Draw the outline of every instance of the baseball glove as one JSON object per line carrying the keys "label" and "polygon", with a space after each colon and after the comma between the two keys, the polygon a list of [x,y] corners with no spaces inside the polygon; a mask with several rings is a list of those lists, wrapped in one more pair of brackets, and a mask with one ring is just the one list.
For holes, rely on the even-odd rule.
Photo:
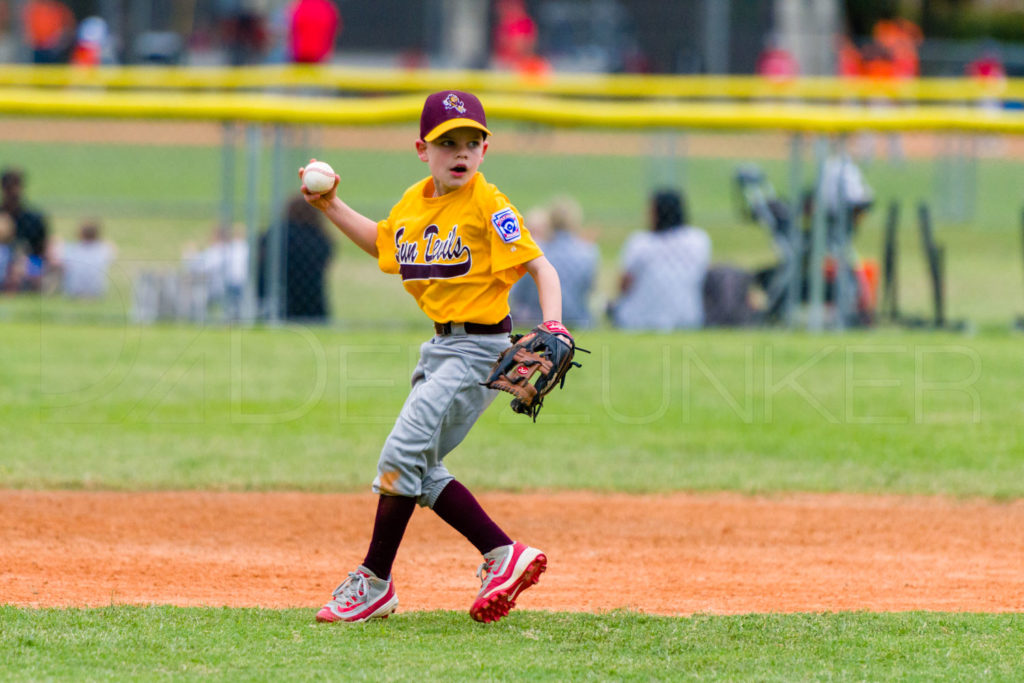
{"label": "baseball glove", "polygon": [[[576,346],[569,331],[559,321],[546,321],[526,334],[512,336],[513,344],[500,355],[484,385],[514,395],[510,405],[515,412],[528,415],[535,421],[545,398],[556,386],[560,388],[564,385],[566,373],[574,366],[580,367],[579,363],[573,361],[575,351],[590,352]],[[534,375],[540,376],[531,384]]]}

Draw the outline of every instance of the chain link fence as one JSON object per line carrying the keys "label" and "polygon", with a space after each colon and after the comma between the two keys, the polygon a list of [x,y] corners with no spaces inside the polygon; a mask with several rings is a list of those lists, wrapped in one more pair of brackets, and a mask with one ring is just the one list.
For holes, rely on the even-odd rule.
{"label": "chain link fence", "polygon": [[[1024,147],[1019,136],[971,136],[957,133],[871,134],[819,137],[787,133],[658,129],[645,132],[498,122],[482,172],[511,198],[541,242],[563,279],[566,322],[573,326],[663,330],[727,325],[790,325],[814,329],[910,322],[930,326],[960,319],[999,326],[1017,316],[1020,299],[1020,233]],[[375,219],[383,218],[404,189],[427,174],[413,152],[414,126],[280,126],[157,121],[7,118],[0,121],[0,167],[22,173],[21,202],[45,221],[46,248],[31,244],[21,224],[0,224],[5,279],[0,314],[5,319],[44,316],[70,322],[117,321],[210,324],[238,322],[323,324],[338,327],[425,325],[423,316],[394,280],[299,198],[297,168],[311,157],[327,159],[341,176],[340,193],[354,208]],[[517,325],[531,325],[540,316],[529,280],[516,286],[511,300]]]}

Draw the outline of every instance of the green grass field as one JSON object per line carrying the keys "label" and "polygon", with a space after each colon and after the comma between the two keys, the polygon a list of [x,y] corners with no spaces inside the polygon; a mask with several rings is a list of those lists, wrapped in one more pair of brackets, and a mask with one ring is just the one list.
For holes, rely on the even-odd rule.
{"label": "green grass field", "polygon": [[0,640],[10,668],[0,665],[5,680],[214,678],[232,680],[307,680],[319,677],[340,680],[748,680],[771,681],[816,680],[1017,680],[1020,674],[1019,654],[1024,645],[1024,626],[1020,615],[877,614],[705,616],[677,619],[622,613],[595,615],[525,613],[486,628],[447,612],[423,612],[351,628],[314,626],[303,611],[149,608],[108,608],[92,610],[22,610],[0,607]]}
{"label": "green grass field", "polygon": [[[129,325],[131,274],[144,264],[175,266],[184,242],[204,240],[217,217],[219,149],[32,144],[0,142],[0,163],[17,162],[33,175],[52,168],[59,182],[50,194],[30,186],[31,195],[51,211],[58,233],[69,237],[81,216],[99,215],[122,251],[111,295],[94,305],[32,298],[0,299],[0,440],[0,487],[13,488],[363,491],[400,402],[427,326],[407,295],[353,247],[343,244],[332,277],[336,324],[328,328]],[[531,426],[497,401],[449,463],[472,488],[624,491],[636,494],[686,490],[764,493],[799,491],[928,494],[1013,500],[1024,496],[1024,440],[1018,427],[1024,402],[1019,380],[1021,338],[1008,332],[1011,317],[1024,310],[1019,257],[1020,163],[980,162],[977,216],[970,224],[938,223],[938,237],[947,247],[951,315],[976,322],[975,335],[884,329],[817,336],[770,330],[633,336],[601,327],[578,338],[592,352]],[[619,612],[599,615],[521,612],[490,628],[474,624],[461,613],[409,613],[355,628],[316,627],[308,611],[121,607],[83,610],[0,608],[0,678],[5,680],[206,678],[227,679],[414,679],[1021,680],[1024,625],[1019,614],[866,613],[661,617]],[[545,157],[534,152],[487,159],[484,171],[524,209],[563,191],[580,197],[603,252],[603,292],[609,294],[621,241],[641,224],[653,163],[631,157]],[[696,222],[710,229],[717,259],[752,265],[772,259],[764,231],[738,221],[730,196],[732,161],[691,159],[681,163]],[[913,206],[934,193],[932,162],[908,161],[903,167],[878,163],[867,170],[883,207],[895,195],[904,198],[902,285],[906,310],[928,311]],[[329,155],[359,209],[378,216],[424,170],[410,153],[335,151]],[[877,209],[857,240],[863,254],[878,255],[883,212]],[[782,190],[787,186],[784,163],[760,159]]]}
{"label": "green grass field", "polygon": [[[688,490],[889,492],[1013,498],[1024,494],[1024,442],[1016,426],[1023,405],[1017,375],[1019,338],[993,335],[970,338],[924,333],[853,333],[841,337],[772,332],[710,332],[661,336],[606,331],[580,334],[580,343],[593,350],[527,433],[561,455],[525,449],[513,466],[502,465],[510,444],[521,444],[525,424],[498,400],[450,462],[469,483],[509,490],[553,488],[641,492]],[[7,416],[0,429],[6,447],[0,457],[0,476],[8,487],[47,487],[362,490],[404,395],[423,333],[291,327],[276,329],[109,326],[8,323],[0,395]]]}

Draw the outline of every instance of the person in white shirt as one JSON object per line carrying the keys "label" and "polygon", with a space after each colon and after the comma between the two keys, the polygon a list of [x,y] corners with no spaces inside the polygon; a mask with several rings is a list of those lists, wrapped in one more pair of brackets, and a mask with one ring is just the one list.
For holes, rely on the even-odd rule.
{"label": "person in white shirt", "polygon": [[656,191],[651,198],[651,231],[634,233],[623,246],[621,294],[609,307],[613,324],[623,329],[661,331],[698,328],[704,324],[703,284],[711,258],[711,243],[706,231],[688,224],[685,200],[681,192],[670,189]]}
{"label": "person in white shirt", "polygon": [[109,268],[116,255],[116,247],[111,243],[100,238],[100,225],[94,221],[87,221],[81,225],[78,240],[64,244],[62,258],[62,290],[66,296],[74,298],[100,298],[106,294],[109,282]]}
{"label": "person in white shirt", "polygon": [[248,244],[238,231],[217,225],[213,231],[209,245],[198,251],[192,246],[186,248],[183,258],[187,271],[193,276],[201,278],[207,291],[207,307],[222,307],[226,317],[230,319],[238,319],[246,280],[248,275]]}

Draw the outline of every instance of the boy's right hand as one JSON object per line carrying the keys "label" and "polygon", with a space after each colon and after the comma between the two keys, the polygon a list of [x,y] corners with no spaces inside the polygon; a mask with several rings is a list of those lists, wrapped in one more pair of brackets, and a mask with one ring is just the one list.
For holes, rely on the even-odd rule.
{"label": "boy's right hand", "polygon": [[[303,184],[300,189],[305,200],[314,207],[323,211],[327,209],[331,202],[336,196],[336,191],[340,180],[339,176],[335,173],[335,180],[333,185],[329,191],[318,193],[312,193]],[[298,175],[301,183],[306,167],[300,167],[298,170]],[[310,163],[316,162],[316,159],[311,159]]]}

